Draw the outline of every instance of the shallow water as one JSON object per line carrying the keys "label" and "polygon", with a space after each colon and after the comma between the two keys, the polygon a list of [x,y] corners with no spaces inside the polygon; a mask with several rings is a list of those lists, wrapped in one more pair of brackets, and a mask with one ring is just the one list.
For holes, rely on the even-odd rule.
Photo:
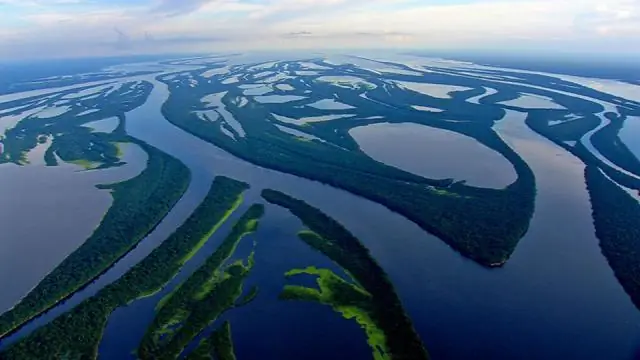
{"label": "shallow water", "polygon": [[283,103],[300,100],[305,99],[305,97],[296,95],[265,95],[263,96],[256,96],[254,99],[260,103]]}
{"label": "shallow water", "polygon": [[480,104],[480,101],[485,98],[492,95],[499,93],[496,89],[484,87],[485,93],[468,99],[466,101],[470,103],[476,104]]}
{"label": "shallow water", "polygon": [[3,239],[0,243],[0,283],[4,286],[0,298],[0,313],[12,306],[90,236],[112,203],[112,198],[109,191],[96,189],[96,185],[118,182],[135,177],[143,170],[146,164],[146,154],[138,145],[126,144],[122,146],[123,158],[128,164],[121,167],[96,171],[81,171],[80,167],[66,164],[56,167],[45,167],[42,158],[48,144],[41,144],[30,156],[32,164],[25,166],[18,166],[11,164],[0,165],[0,217]]}
{"label": "shallow water", "polygon": [[447,99],[453,98],[452,97],[451,93],[461,91],[470,90],[471,88],[459,86],[439,84],[420,83],[414,82],[410,82],[396,81],[397,84],[406,89],[436,98]]}
{"label": "shallow water", "polygon": [[356,140],[363,151],[372,158],[382,162],[422,176],[438,179],[445,178],[452,178],[458,181],[465,180],[469,185],[481,187],[503,188],[516,181],[517,176],[514,168],[503,156],[493,150],[486,147],[472,138],[450,131],[412,123],[380,123],[351,129],[349,134]]}
{"label": "shallow water", "polygon": [[[227,123],[237,132],[239,136],[244,137],[246,134],[243,128],[241,123],[235,119],[234,115],[229,112],[226,105],[222,102],[222,98],[227,94],[227,92],[223,92],[205,96],[201,101],[207,105],[216,109],[216,110],[224,120]],[[215,119],[218,117],[214,117],[211,113],[210,119]],[[221,128],[223,132],[228,130],[224,128]],[[229,132],[232,138],[233,134]]]}
{"label": "shallow water", "polygon": [[522,94],[517,98],[512,100],[501,102],[502,105],[518,107],[526,109],[565,109],[564,107],[556,103],[550,98],[528,94]]}
{"label": "shallow water", "polygon": [[292,91],[296,89],[292,86],[288,84],[278,84],[274,86],[281,91]]}
{"label": "shallow water", "polygon": [[354,109],[354,107],[350,105],[339,102],[333,99],[323,99],[308,105],[310,107],[322,110],[347,110]]}
{"label": "shallow water", "polygon": [[317,77],[316,81],[330,83],[336,86],[340,87],[351,88],[356,89],[360,87],[365,88],[375,88],[375,85],[361,78],[352,76],[322,76],[318,78]]}
{"label": "shallow water", "polygon": [[120,120],[116,117],[112,117],[106,119],[90,122],[83,125],[85,127],[91,128],[95,132],[111,133],[116,130],[120,122]]}
{"label": "shallow water", "polygon": [[419,111],[434,112],[438,113],[439,112],[443,112],[446,110],[442,109],[434,108],[433,107],[419,106],[413,105],[412,108]]}

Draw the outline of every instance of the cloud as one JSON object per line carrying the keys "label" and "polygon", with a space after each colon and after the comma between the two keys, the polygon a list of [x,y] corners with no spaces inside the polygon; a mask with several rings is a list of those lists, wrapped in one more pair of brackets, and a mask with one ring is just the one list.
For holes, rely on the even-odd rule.
{"label": "cloud", "polygon": [[[453,2],[438,0],[145,0],[138,1],[55,0],[0,0],[9,6],[0,25],[0,54],[36,53],[39,47],[65,48],[65,53],[99,54],[120,51],[158,52],[180,50],[207,51],[223,47],[233,51],[255,49],[378,47],[457,48],[525,48],[553,49],[560,47],[577,51],[613,50],[619,52],[634,51],[627,44],[640,36],[640,0],[460,0]],[[128,36],[127,42],[113,28]]]}
{"label": "cloud", "polygon": [[216,2],[216,0],[161,0],[159,4],[152,9],[152,12],[169,16],[177,16],[182,15],[193,12],[198,10],[205,5],[209,3]]}
{"label": "cloud", "polygon": [[291,32],[281,35],[284,37],[308,37],[314,35],[312,32],[306,31],[299,31],[295,32]]}

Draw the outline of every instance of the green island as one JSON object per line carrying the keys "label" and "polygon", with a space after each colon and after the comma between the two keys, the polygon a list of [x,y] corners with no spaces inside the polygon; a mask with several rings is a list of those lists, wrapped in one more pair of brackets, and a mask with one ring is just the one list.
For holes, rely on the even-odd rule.
{"label": "green island", "polygon": [[309,228],[299,234],[301,240],[330,259],[345,270],[354,283],[348,282],[329,270],[310,267],[306,269],[295,269],[287,273],[287,277],[303,274],[316,275],[319,289],[308,288],[300,286],[286,286],[280,297],[287,300],[300,300],[313,301],[328,305],[348,319],[355,319],[365,331],[375,359],[429,359],[428,354],[405,311],[397,294],[387,275],[362,243],[340,224],[317,209],[304,202],[277,191],[267,189],[262,192],[263,198],[273,204],[286,208]]}
{"label": "green island", "polygon": [[[449,122],[415,111],[370,101],[359,96],[367,89],[346,89],[319,82],[313,83],[313,96],[292,90],[288,94],[315,98],[295,101],[290,104],[261,104],[251,101],[245,106],[237,106],[238,101],[243,95],[236,85],[227,86],[219,82],[199,82],[195,87],[183,86],[181,81],[165,81],[170,89],[170,97],[162,108],[162,113],[170,122],[184,130],[227,151],[233,155],[260,166],[321,182],[376,202],[406,217],[427,231],[437,236],[465,256],[485,266],[494,267],[504,265],[528,229],[533,210],[536,189],[534,175],[528,165],[491,128],[493,119],[499,119],[503,112],[486,109],[471,108],[471,118],[487,118],[485,122]],[[364,153],[349,134],[351,128],[382,122],[410,122],[450,130],[470,136],[499,153],[512,163],[518,175],[518,180],[504,189],[478,188],[448,179],[428,179],[376,161]],[[340,99],[354,108],[341,112],[359,114],[354,119],[308,123],[300,125],[284,123],[274,115],[298,118],[341,113],[320,110],[304,105],[322,97]],[[223,119],[204,121],[194,110],[208,110],[201,99],[216,93],[221,95],[221,103],[242,127],[243,135]],[[393,100],[403,103],[418,103],[416,99],[427,96],[399,90],[389,86]],[[283,126],[315,136],[323,140],[300,141],[300,137],[282,131],[277,126]],[[381,85],[367,93],[372,99],[389,97]],[[371,120],[372,114],[385,120]],[[368,81],[379,83],[379,80],[366,77]],[[462,102],[458,106],[473,106]]]}
{"label": "green island", "polygon": [[588,189],[591,199],[596,234],[600,241],[601,250],[614,272],[620,283],[631,298],[636,307],[640,310],[640,226],[640,204],[626,192],[606,177],[597,166],[586,166],[585,173]]}
{"label": "green island", "polygon": [[231,326],[229,322],[225,321],[222,326],[214,331],[211,336],[202,340],[198,345],[195,350],[185,357],[186,360],[236,360],[236,358],[231,331]]}
{"label": "green island", "polygon": [[113,203],[94,232],[85,242],[50,273],[25,297],[13,308],[0,316],[0,337],[4,336],[18,328],[29,320],[57,304],[100,275],[137,245],[140,241],[156,227],[182,196],[186,190],[190,181],[190,172],[180,161],[140,141],[128,137],[129,141],[142,147],[148,155],[147,167],[137,177],[120,183],[97,186],[101,189],[109,190],[113,199]]}
{"label": "green island", "polygon": [[211,188],[205,199],[181,226],[147,257],[133,267],[119,279],[68,312],[60,316],[4,350],[0,355],[0,359],[54,359],[69,358],[96,359],[100,341],[110,314],[119,307],[124,306],[138,299],[156,294],[178,273],[191,252],[210,234],[212,229],[218,228],[227,218],[230,212],[237,208],[243,193],[248,188],[248,184],[224,177],[217,177],[212,184]]}
{"label": "green island", "polygon": [[[224,312],[235,306],[237,301],[243,293],[243,283],[254,265],[254,253],[249,254],[246,265],[242,260],[238,260],[224,267],[224,263],[233,255],[242,238],[256,231],[258,223],[264,212],[264,206],[255,204],[237,221],[230,233],[212,255],[191,276],[166,298],[157,309],[157,314],[144,336],[138,351],[139,359],[177,359],[189,343]],[[247,304],[246,298],[240,305]]]}

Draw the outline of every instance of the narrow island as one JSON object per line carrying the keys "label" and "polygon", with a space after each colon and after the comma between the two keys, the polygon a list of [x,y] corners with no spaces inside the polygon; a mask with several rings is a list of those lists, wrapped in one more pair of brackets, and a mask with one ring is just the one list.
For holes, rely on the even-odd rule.
{"label": "narrow island", "polygon": [[210,337],[204,339],[199,343],[194,351],[185,358],[187,360],[211,360],[215,359],[220,360],[236,360],[236,358],[231,331],[231,326],[229,322],[225,321],[222,326],[213,332]]}
{"label": "narrow island", "polygon": [[587,182],[587,186],[591,199],[596,234],[600,241],[601,250],[613,270],[615,275],[637,308],[640,310],[640,203],[609,179],[605,175],[598,167],[589,165],[585,170],[585,175]]}
{"label": "narrow island", "polygon": [[148,256],[132,268],[118,280],[102,289],[94,296],[86,300],[67,313],[60,316],[4,350],[0,355],[3,360],[55,359],[68,358],[96,359],[98,355],[98,347],[109,316],[118,307],[125,306],[137,299],[153,295],[159,291],[174,277],[197,248],[216,230],[224,223],[233,211],[238,208],[242,201],[242,195],[248,188],[248,184],[224,177],[216,177],[207,196],[187,220],[182,225]]}
{"label": "narrow island", "polygon": [[293,269],[285,275],[290,278],[300,274],[317,276],[318,289],[291,285],[286,286],[281,295],[281,299],[312,301],[330,306],[344,317],[357,321],[366,333],[373,353],[373,358],[377,360],[410,359],[429,359],[428,353],[403,308],[400,300],[387,275],[362,243],[338,222],[306,203],[274,190],[263,190],[262,195],[268,202],[285,208],[301,220],[308,229],[299,233],[299,238],[311,247],[329,258],[347,273],[351,281],[344,280],[330,270],[311,267],[304,269]]}
{"label": "narrow island", "polygon": [[[238,260],[225,266],[226,262],[230,259],[242,239],[257,230],[259,220],[263,215],[265,206],[256,204],[251,207],[236,223],[228,236],[210,257],[191,276],[159,304],[156,316],[147,331],[138,350],[138,358],[143,359],[177,359],[192,341],[224,312],[236,306],[249,303],[246,299],[239,304],[237,303],[243,292],[243,284],[254,264],[254,252],[251,253],[246,261]],[[252,288],[248,299],[255,297],[256,288]]]}

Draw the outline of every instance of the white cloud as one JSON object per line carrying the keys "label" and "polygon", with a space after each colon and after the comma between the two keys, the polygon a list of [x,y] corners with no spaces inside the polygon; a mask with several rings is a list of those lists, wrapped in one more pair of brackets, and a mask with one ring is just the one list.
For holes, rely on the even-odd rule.
{"label": "white cloud", "polygon": [[[134,41],[144,43],[144,38],[173,39],[170,46],[196,50],[206,50],[208,40],[215,42],[215,48],[241,49],[246,48],[322,48],[392,46],[452,48],[511,46],[523,48],[530,46],[543,47],[557,42],[576,50],[598,51],[593,47],[600,42],[608,42],[607,48],[619,43],[621,52],[632,49],[627,42],[640,37],[640,0],[472,0],[468,3],[449,4],[441,2],[406,0],[266,0],[261,2],[240,0],[152,0],[147,5],[113,6],[96,6],[94,2],[80,4],[80,0],[33,0],[19,2],[24,11],[17,11],[13,16],[27,26],[17,27],[10,22],[0,25],[0,53],[5,53],[3,47],[34,53],[41,46],[82,47],[91,53],[112,51],[118,36],[113,29],[118,28]],[[144,51],[165,51],[162,41],[137,47]],[[18,4],[16,0],[3,3]],[[21,49],[14,48],[19,41]],[[83,52],[74,48],[72,52]]]}

